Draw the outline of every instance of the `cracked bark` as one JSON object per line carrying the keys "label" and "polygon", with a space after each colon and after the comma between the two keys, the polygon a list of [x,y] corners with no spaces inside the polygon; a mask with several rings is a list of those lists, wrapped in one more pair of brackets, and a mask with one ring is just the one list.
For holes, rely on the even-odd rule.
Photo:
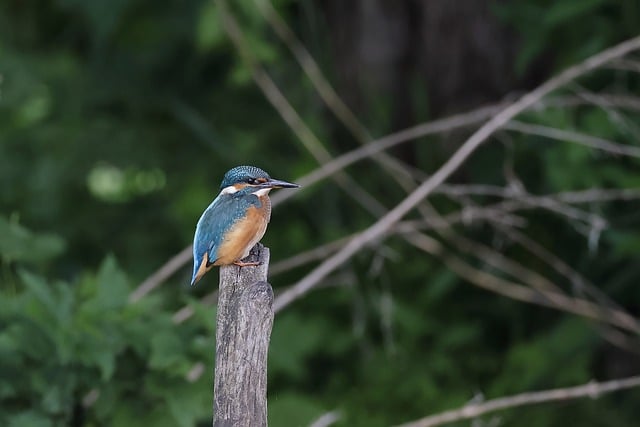
{"label": "cracked bark", "polygon": [[266,281],[269,261],[269,249],[258,243],[243,262],[259,261],[260,265],[240,267],[233,265],[221,267],[216,332],[216,348],[214,390],[214,427],[258,427],[267,425],[267,356],[274,315],[273,310],[273,291],[270,284]]}

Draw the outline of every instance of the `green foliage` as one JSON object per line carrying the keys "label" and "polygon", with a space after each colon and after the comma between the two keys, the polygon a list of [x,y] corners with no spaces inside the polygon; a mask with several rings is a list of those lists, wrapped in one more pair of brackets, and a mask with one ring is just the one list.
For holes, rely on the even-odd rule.
{"label": "green foliage", "polygon": [[60,254],[64,249],[64,242],[60,237],[52,234],[35,235],[14,221],[10,221],[0,216],[0,233],[3,237],[0,241],[0,257],[4,263],[19,262],[39,262],[48,260]]}
{"label": "green foliage", "polygon": [[521,44],[515,64],[515,70],[522,74],[536,60],[548,53],[549,46],[553,45],[557,54],[555,59],[558,67],[566,67],[591,55],[618,41],[622,38],[633,37],[636,33],[639,18],[637,14],[629,16],[637,7],[633,1],[623,1],[616,5],[604,0],[566,0],[560,1],[538,0],[523,2],[493,2],[493,9],[504,22],[509,24],[521,38]]}
{"label": "green foliage", "polygon": [[[128,301],[135,286],[191,241],[197,217],[214,196],[224,171],[237,164],[257,164],[279,178],[292,180],[318,166],[253,83],[250,71],[226,36],[215,1],[106,1],[57,0],[46,2],[0,1],[0,425],[13,427],[202,426],[210,424],[215,310],[198,302],[218,285],[214,273],[190,290],[188,266],[140,301]],[[269,357],[269,414],[271,426],[305,426],[327,411],[340,411],[340,426],[387,426],[459,406],[481,393],[486,398],[613,377],[638,369],[637,358],[621,360],[620,350],[606,343],[599,329],[583,319],[507,299],[469,285],[440,262],[393,237],[359,254],[323,287],[276,316]],[[599,188],[639,188],[638,160],[599,152],[570,142],[507,131],[481,148],[452,181],[504,185],[505,167],[533,194]],[[518,35],[518,52],[513,69],[525,75],[538,60],[557,70],[635,33],[640,27],[638,1],[566,0],[528,0],[524,2],[497,2],[492,8]],[[518,212],[526,225],[521,230],[569,264],[611,298],[637,314],[640,239],[637,201],[581,204],[583,211],[604,216],[610,222],[594,244],[591,232],[556,214],[533,210]],[[264,243],[271,248],[273,262],[370,226],[374,217],[331,179],[301,190],[293,199],[275,209]],[[228,1],[255,55],[307,123],[334,154],[357,145],[329,115],[285,47],[277,39],[252,0]],[[625,392],[610,398],[513,410],[500,415],[505,424],[523,426],[635,426],[638,392]],[[548,107],[521,115],[520,120],[637,146],[639,113],[589,105],[572,108]],[[333,82],[334,47],[327,45],[337,25],[319,2],[273,1],[289,25],[302,37]],[[492,228],[466,223],[456,229],[570,289],[571,284],[530,253],[508,243]],[[362,162],[347,169],[352,178],[388,209],[402,199],[403,192],[371,163]],[[609,91],[638,94],[637,75],[602,69],[556,95]],[[430,173],[449,155],[452,135],[416,140],[410,166]],[[385,135],[400,108],[389,94],[362,94],[374,135]],[[412,80],[414,110],[420,118],[429,119],[429,86],[421,75],[403,76]],[[276,290],[300,279],[309,266],[271,278]],[[440,212],[452,212],[459,204],[440,195],[430,200]],[[180,324],[173,320],[173,313],[188,304],[196,314]],[[475,267],[487,269],[482,259],[464,254]],[[489,198],[468,197],[469,205],[485,203]]]}
{"label": "green foliage", "polygon": [[297,394],[278,394],[269,398],[269,425],[275,427],[308,426],[316,419],[326,412],[318,403],[313,400]]}
{"label": "green foliage", "polygon": [[[74,283],[52,281],[21,267],[17,272],[20,289],[16,291],[3,289],[0,309],[0,375],[3,379],[0,389],[1,424],[30,426],[49,425],[75,425],[84,422],[94,425],[112,425],[125,426],[143,425],[191,426],[196,420],[208,416],[211,379],[203,375],[195,384],[184,378],[195,362],[208,361],[208,352],[196,344],[202,331],[176,326],[167,314],[162,314],[162,307],[157,299],[150,298],[139,304],[129,304],[130,282],[113,257],[107,257],[95,275],[85,275]],[[165,409],[148,411],[149,406]]]}

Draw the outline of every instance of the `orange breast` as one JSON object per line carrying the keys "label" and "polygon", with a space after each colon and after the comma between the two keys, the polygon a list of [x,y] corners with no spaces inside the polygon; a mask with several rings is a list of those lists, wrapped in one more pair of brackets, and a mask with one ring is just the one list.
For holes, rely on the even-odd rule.
{"label": "orange breast", "polygon": [[270,215],[270,202],[267,196],[265,200],[260,208],[250,206],[244,219],[237,221],[226,235],[217,252],[217,259],[213,265],[225,265],[230,264],[247,256],[252,248],[263,236],[266,230]]}

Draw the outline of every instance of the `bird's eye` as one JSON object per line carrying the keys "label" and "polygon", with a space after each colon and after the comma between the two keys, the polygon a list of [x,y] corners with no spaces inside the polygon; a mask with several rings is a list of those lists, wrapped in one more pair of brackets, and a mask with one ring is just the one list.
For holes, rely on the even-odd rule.
{"label": "bird's eye", "polygon": [[249,178],[247,181],[248,184],[254,185],[258,183],[256,179],[252,178]]}

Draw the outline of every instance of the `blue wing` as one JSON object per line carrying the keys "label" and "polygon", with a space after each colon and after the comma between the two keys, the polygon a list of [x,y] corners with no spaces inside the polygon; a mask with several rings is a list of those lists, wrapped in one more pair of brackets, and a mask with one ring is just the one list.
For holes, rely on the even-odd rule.
{"label": "blue wing", "polygon": [[209,205],[200,218],[197,224],[194,239],[193,246],[194,266],[191,284],[193,285],[199,279],[198,274],[202,266],[203,262],[207,262],[204,267],[208,267],[215,262],[218,257],[217,253],[223,237],[227,231],[229,231],[236,222],[243,217],[249,205],[261,202],[256,196],[250,197],[236,193],[234,194],[224,194],[220,195]]}

